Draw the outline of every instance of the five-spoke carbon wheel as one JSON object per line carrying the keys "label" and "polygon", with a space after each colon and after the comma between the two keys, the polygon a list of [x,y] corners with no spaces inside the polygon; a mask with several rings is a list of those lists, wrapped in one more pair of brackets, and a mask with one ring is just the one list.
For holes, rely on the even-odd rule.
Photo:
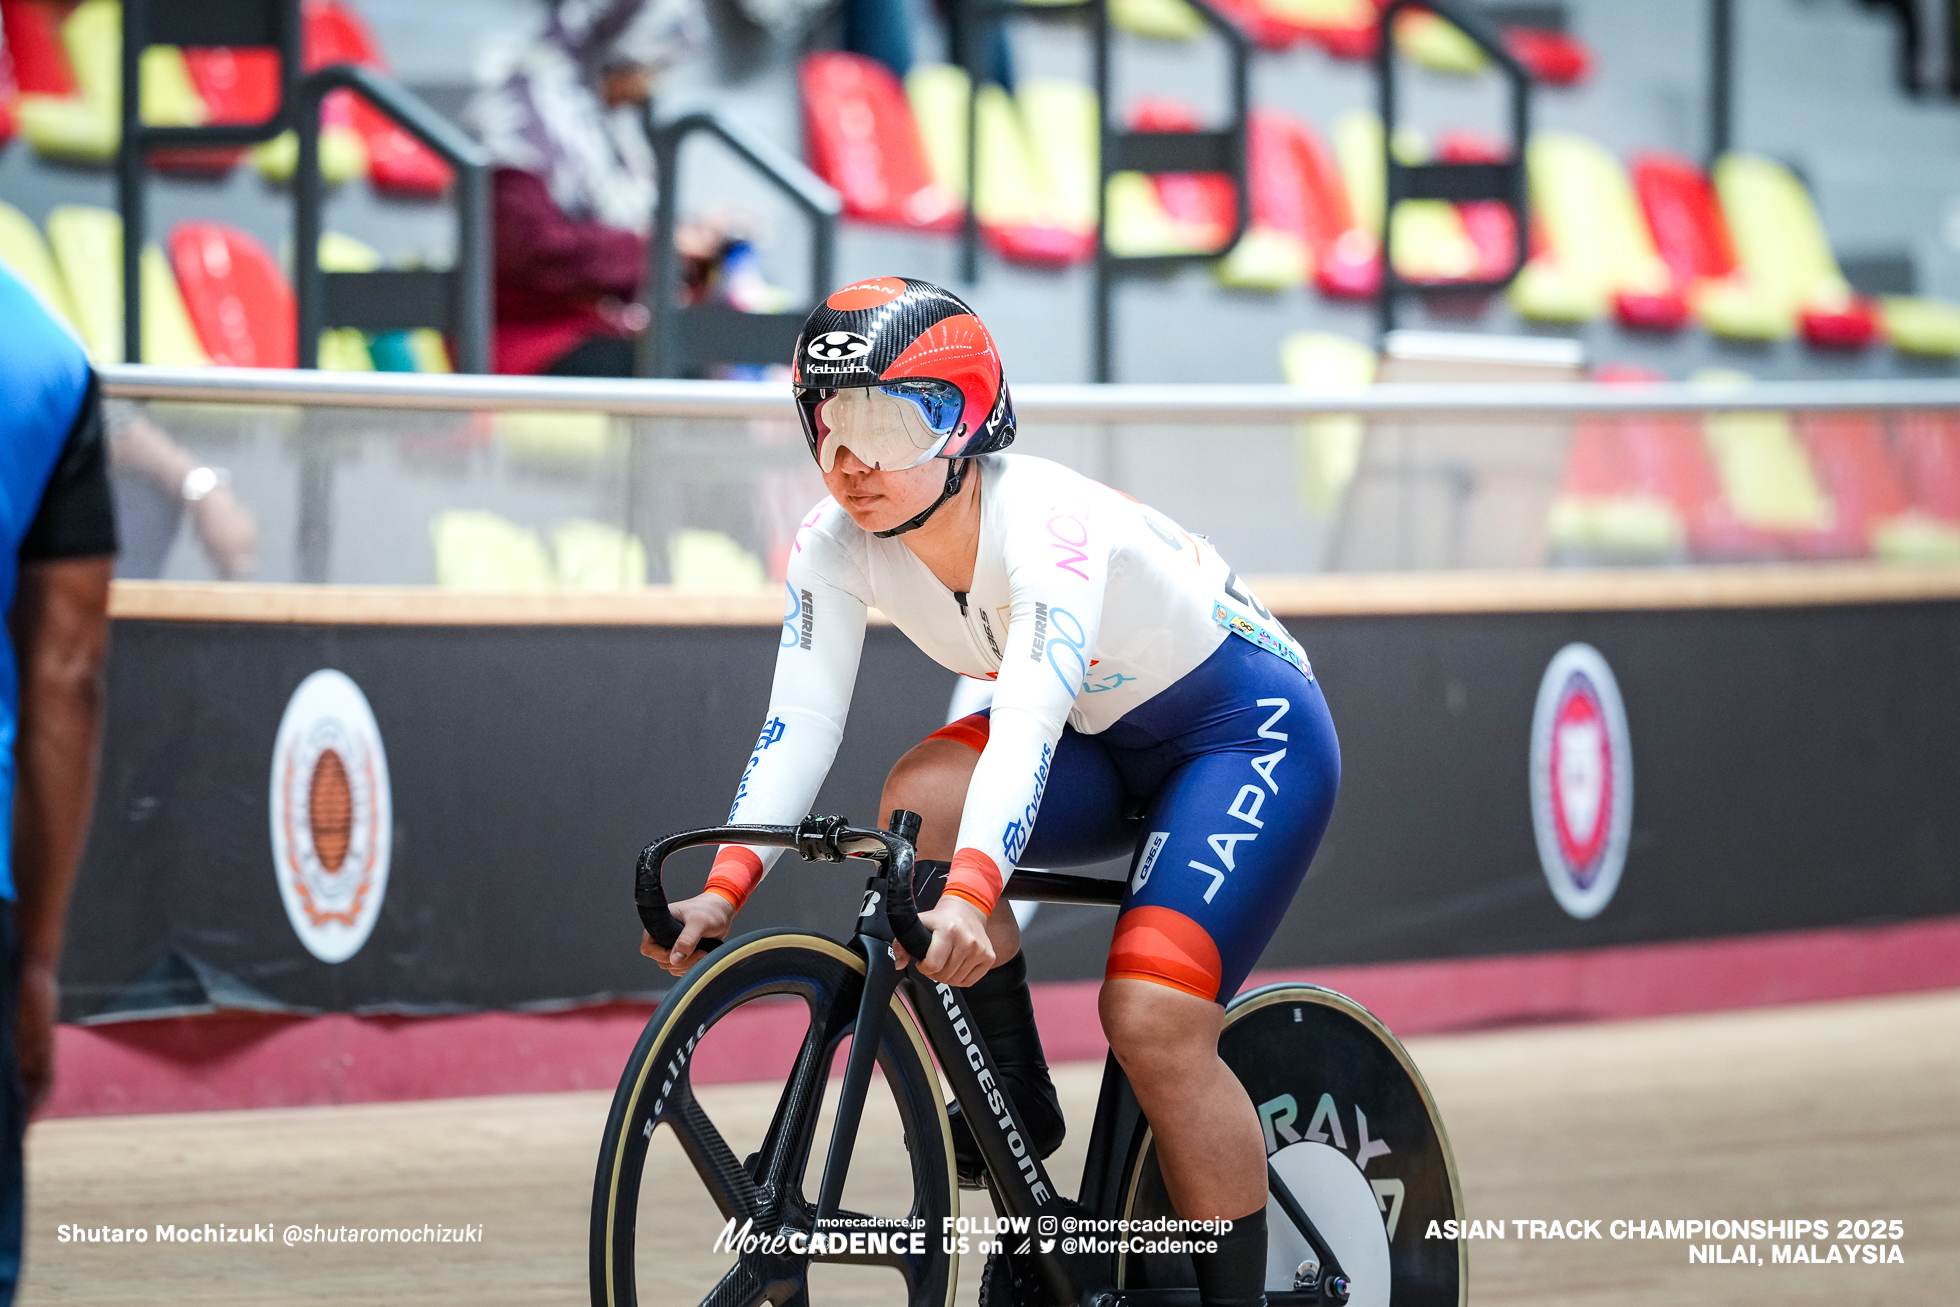
{"label": "five-spoke carbon wheel", "polygon": [[[826,1263],[889,1270],[889,1298],[912,1307],[949,1307],[957,1260],[942,1244],[942,1219],[958,1212],[951,1141],[940,1083],[912,1016],[894,996],[877,1053],[878,1067],[852,1157],[852,1176],[883,1166],[877,1212],[844,1211],[821,1252],[793,1251],[809,1243],[828,1141],[819,1120],[841,1045],[853,1033],[863,984],[864,959],[840,944],[802,932],[772,932],[743,937],[714,952],[668,995],[637,1043],[616,1090],[598,1161],[591,1220],[590,1275],[593,1307],[634,1307],[640,1279],[652,1272],[660,1283],[647,1289],[648,1304],[700,1303],[720,1307],[872,1300],[857,1287],[827,1294],[821,1273],[813,1291],[811,1270]],[[801,1041],[757,1150],[740,1157],[695,1093],[692,1077],[698,1053],[758,1039]],[[662,1233],[649,1213],[715,1210],[714,1226],[751,1235],[734,1248],[711,1249],[712,1231],[692,1245],[651,1254],[637,1245]],[[649,1166],[649,1151],[662,1130],[671,1131],[679,1150],[667,1146]],[[905,1196],[893,1168],[910,1171],[911,1192]],[[745,1086],[752,1116],[765,1110]]]}

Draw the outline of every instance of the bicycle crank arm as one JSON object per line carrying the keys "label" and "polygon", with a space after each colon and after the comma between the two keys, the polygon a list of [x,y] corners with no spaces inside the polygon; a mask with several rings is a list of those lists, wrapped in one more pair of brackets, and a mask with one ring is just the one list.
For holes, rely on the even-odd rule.
{"label": "bicycle crank arm", "polygon": [[1348,1301],[1350,1284],[1336,1257],[1290,1189],[1269,1161],[1268,1166],[1269,1191],[1287,1217],[1303,1235],[1316,1256],[1319,1268],[1312,1286],[1304,1289],[1309,1301],[1342,1304]]}

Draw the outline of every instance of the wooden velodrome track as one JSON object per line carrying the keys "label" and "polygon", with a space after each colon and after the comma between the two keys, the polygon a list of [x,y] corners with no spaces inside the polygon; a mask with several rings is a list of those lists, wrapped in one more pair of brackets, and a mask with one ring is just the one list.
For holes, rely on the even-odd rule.
{"label": "wooden velodrome track", "polygon": [[[1480,1242],[1471,1249],[1472,1302],[1488,1304],[1937,1304],[1960,1296],[1960,990],[1929,994],[1639,1021],[1432,1037],[1410,1041],[1451,1131],[1470,1215],[1515,1218],[1884,1218],[1904,1221],[1903,1265],[1690,1265],[1685,1242]],[[24,1304],[572,1304],[585,1302],[586,1205],[607,1096],[589,1093],[386,1105],[52,1121],[29,1133],[30,1231]],[[174,1225],[481,1226],[482,1242],[417,1246],[127,1245],[60,1243],[59,1225],[154,1227]],[[707,1252],[717,1223],[681,1182],[641,1212],[658,1250],[641,1258],[643,1303],[695,1303],[721,1261]],[[766,1086],[704,1088],[700,1096],[736,1146],[760,1133],[774,1095]],[[1067,1184],[1077,1173],[1100,1068],[1076,1063],[1057,1070],[1073,1132],[1054,1171]],[[892,1301],[895,1277],[849,1280],[840,1272],[818,1304]],[[861,1150],[851,1189],[875,1188],[897,1173],[897,1149]],[[967,1262],[960,1301],[972,1303],[977,1262]]]}

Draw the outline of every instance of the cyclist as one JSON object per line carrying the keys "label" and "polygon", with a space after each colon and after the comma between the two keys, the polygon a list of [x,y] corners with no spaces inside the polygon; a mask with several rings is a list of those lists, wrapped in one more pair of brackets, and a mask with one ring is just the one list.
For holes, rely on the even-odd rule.
{"label": "cyclist", "polygon": [[[921,919],[934,936],[920,969],[928,979],[963,987],[1029,1130],[1045,1155],[1061,1143],[1062,1119],[1035,1031],[1017,925],[1001,891],[1018,864],[1070,867],[1127,855],[1132,867],[1099,998],[1103,1028],[1154,1131],[1167,1188],[1181,1218],[1233,1220],[1217,1252],[1193,1258],[1206,1307],[1263,1303],[1267,1190],[1263,1136],[1247,1093],[1216,1053],[1224,1008],[1263,951],[1306,871],[1330,816],[1340,772],[1335,731],[1305,655],[1209,544],[1128,497],[1042,458],[1002,454],[1017,429],[998,354],[986,327],[956,295],[921,281],[882,277],[839,289],[811,314],[797,343],[792,384],[803,430],[831,495],[803,521],[788,568],[789,605],[768,714],[735,796],[730,823],[793,823],[806,813],[836,753],[852,693],[868,610],[874,604],[926,653],[957,673],[994,682],[993,705],[930,735],[892,768],[880,804],[920,812],[919,857],[951,862],[943,896]],[[700,959],[697,940],[723,936],[775,852],[723,846],[703,895],[672,905],[685,928],[670,953],[644,939],[642,949],[677,976]],[[957,1120],[954,1141],[964,1175],[980,1168],[969,1129]]]}

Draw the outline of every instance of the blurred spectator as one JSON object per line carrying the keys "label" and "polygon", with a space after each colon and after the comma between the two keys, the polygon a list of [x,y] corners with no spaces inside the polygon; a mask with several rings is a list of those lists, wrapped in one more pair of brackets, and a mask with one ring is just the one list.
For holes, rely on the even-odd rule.
{"label": "blurred spectator", "polygon": [[159,578],[186,512],[190,516],[208,558],[222,578],[233,581],[249,574],[256,558],[257,532],[253,517],[232,492],[226,471],[204,465],[146,416],[140,406],[124,399],[104,402],[117,519],[123,544],[114,569],[117,577]]}
{"label": "blurred spectator", "polygon": [[491,155],[496,288],[494,366],[499,374],[628,375],[633,371],[632,337],[647,323],[647,309],[635,300],[644,274],[655,199],[654,161],[643,131],[643,109],[658,73],[700,43],[706,28],[697,0],[554,0],[542,35],[497,62],[469,110],[472,125]]}
{"label": "blurred spectator", "polygon": [[[910,7],[906,0],[843,0],[843,49],[877,60],[902,79],[911,71],[914,60]],[[982,76],[1012,92],[1015,82],[1005,24],[996,17],[973,17],[986,48]],[[946,28],[946,62],[963,67],[966,62],[966,6],[981,0],[937,0],[936,7]]]}

